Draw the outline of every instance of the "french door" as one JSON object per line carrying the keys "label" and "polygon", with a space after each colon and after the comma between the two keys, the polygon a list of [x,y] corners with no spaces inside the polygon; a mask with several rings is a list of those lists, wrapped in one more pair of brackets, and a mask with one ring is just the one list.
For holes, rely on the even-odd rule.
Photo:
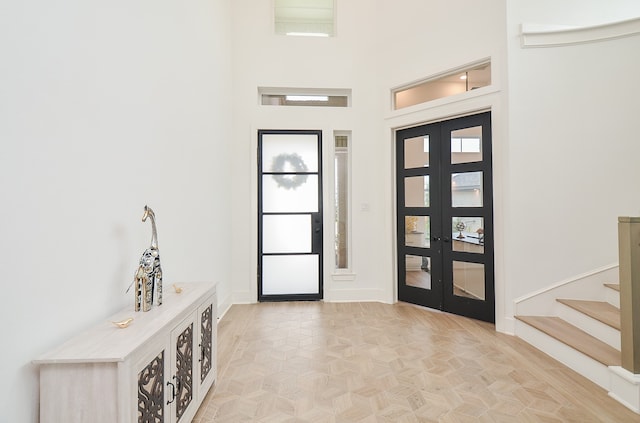
{"label": "french door", "polygon": [[322,135],[320,131],[273,130],[259,130],[258,136],[258,301],[303,300],[317,300],[322,298],[322,200],[321,153]]}
{"label": "french door", "polygon": [[396,133],[397,171],[397,203],[398,299],[408,302],[490,322],[495,322],[495,313],[491,144],[491,114],[487,112],[471,116],[401,130]]}

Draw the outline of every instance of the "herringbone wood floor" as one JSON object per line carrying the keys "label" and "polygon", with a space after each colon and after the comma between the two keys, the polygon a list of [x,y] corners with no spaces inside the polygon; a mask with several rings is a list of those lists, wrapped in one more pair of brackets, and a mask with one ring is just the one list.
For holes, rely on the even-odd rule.
{"label": "herringbone wood floor", "polygon": [[640,417],[609,397],[605,391],[517,338],[495,332],[493,325],[403,304],[296,302],[233,305],[218,325],[218,379],[195,417],[194,422],[565,422],[640,422]]}

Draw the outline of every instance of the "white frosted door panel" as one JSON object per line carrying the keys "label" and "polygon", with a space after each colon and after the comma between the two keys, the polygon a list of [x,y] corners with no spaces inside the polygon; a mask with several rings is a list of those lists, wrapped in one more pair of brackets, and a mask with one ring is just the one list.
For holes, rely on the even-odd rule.
{"label": "white frosted door panel", "polygon": [[[263,205],[263,212],[267,213],[286,212],[318,212],[318,175],[263,175],[262,197]],[[297,180],[289,179],[290,181],[294,181],[297,186],[290,188],[287,182],[278,179],[278,177],[289,178],[301,178]]]}
{"label": "white frosted door panel", "polygon": [[285,256],[263,256],[262,283],[263,295],[304,294],[317,294],[319,291],[319,259],[318,255],[287,255]]}
{"label": "white frosted door panel", "polygon": [[311,215],[307,214],[303,215],[263,215],[263,253],[310,253],[312,248],[311,229]]}
{"label": "white frosted door panel", "polygon": [[318,139],[317,135],[311,134],[264,134],[262,140],[262,166],[263,172],[318,172]]}

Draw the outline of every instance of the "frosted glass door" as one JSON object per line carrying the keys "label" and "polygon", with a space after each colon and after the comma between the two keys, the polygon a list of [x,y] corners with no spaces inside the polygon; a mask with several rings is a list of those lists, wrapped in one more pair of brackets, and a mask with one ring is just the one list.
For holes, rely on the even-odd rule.
{"label": "frosted glass door", "polygon": [[259,205],[258,300],[271,300],[321,299],[322,228],[321,197],[321,131],[275,131],[261,130],[259,134]]}

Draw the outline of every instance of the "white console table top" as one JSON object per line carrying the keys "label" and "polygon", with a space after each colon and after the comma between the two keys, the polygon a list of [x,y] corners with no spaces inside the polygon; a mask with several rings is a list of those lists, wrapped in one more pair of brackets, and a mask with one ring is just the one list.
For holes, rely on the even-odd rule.
{"label": "white console table top", "polygon": [[[101,323],[73,338],[32,362],[37,364],[74,363],[101,362],[118,362],[123,361],[132,353],[146,342],[155,334],[174,319],[183,318],[193,311],[193,306],[199,300],[215,293],[215,283],[176,283],[182,290],[181,294],[176,293],[172,285],[164,286],[163,293],[163,303],[160,307],[155,303],[149,312],[134,312],[133,295],[131,297],[131,306],[118,312]],[[127,328],[120,328],[111,323],[124,320],[130,317],[135,318]],[[216,316],[213,316],[215,324]]]}

